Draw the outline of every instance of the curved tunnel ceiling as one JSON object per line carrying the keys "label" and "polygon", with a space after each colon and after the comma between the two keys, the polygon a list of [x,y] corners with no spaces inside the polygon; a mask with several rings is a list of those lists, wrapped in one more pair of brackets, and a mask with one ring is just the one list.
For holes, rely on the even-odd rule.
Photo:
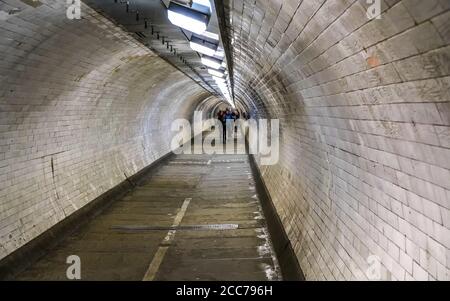
{"label": "curved tunnel ceiling", "polygon": [[[201,55],[192,49],[189,44],[192,33],[172,24],[168,19],[167,8],[170,2],[167,0],[141,0],[123,1],[85,0],[84,2],[98,12],[134,35],[134,37],[162,58],[191,78],[208,91],[213,94],[220,95],[220,91],[215,82],[201,61]],[[219,30],[214,6],[212,2],[212,11],[209,18],[207,29],[208,32],[219,35]],[[187,4],[191,1],[181,1],[182,4]]]}

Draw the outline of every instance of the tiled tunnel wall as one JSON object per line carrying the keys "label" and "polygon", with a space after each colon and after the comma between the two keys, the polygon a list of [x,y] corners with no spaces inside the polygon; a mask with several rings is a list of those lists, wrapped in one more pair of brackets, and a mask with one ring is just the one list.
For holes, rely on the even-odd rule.
{"label": "tiled tunnel wall", "polygon": [[[192,112],[201,100],[209,96],[202,88],[150,51],[118,27],[87,7],[82,5],[82,20],[70,20],[66,18],[66,1],[56,0],[40,1],[41,5],[35,8],[17,0],[1,0],[0,5],[0,69],[0,260],[73,212],[170,151],[170,124],[176,118],[191,118]],[[3,13],[19,8],[12,16]]]}
{"label": "tiled tunnel wall", "polygon": [[266,184],[291,241],[306,279],[373,279],[377,277],[376,260],[381,260],[381,279],[411,280],[450,279],[450,45],[450,0],[427,0],[381,1],[381,19],[369,19],[366,14],[369,4],[363,0],[224,0],[227,27],[234,65],[235,92],[239,100],[251,107],[253,117],[280,118],[281,130],[279,164],[260,167]]}

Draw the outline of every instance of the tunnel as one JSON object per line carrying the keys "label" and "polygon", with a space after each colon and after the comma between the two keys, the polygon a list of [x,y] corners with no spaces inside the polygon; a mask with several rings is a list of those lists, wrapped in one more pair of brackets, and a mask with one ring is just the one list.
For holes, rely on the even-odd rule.
{"label": "tunnel", "polygon": [[[181,1],[139,0],[0,0],[0,279],[7,280],[306,280],[450,280],[450,1],[446,0],[185,0]],[[267,123],[272,160],[258,150],[252,152],[249,131],[228,127],[233,153],[221,152],[224,126],[217,117],[229,113],[243,121],[254,120],[260,135]],[[180,11],[208,21],[201,32],[173,20]],[[219,138],[205,147],[207,136],[219,133]],[[180,132],[179,125],[188,123],[192,126]],[[218,63],[216,72],[204,65]],[[178,147],[173,147],[174,136],[178,133]],[[237,152],[240,137],[244,152]],[[196,40],[203,49],[193,48]]]}

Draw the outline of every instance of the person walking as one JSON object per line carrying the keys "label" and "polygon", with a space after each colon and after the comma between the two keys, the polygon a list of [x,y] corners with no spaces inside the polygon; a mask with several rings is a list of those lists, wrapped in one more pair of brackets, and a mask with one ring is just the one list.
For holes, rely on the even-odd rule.
{"label": "person walking", "polygon": [[[224,116],[225,124],[225,134],[228,139],[233,134],[233,130],[234,126],[233,127],[234,121],[234,115],[231,109],[232,108],[227,108],[226,112]],[[228,133],[226,132],[228,129]]]}
{"label": "person walking", "polygon": [[221,109],[218,113],[218,120],[221,122],[222,126],[222,140],[224,144],[226,140],[226,121],[225,119],[226,111],[222,110]]}

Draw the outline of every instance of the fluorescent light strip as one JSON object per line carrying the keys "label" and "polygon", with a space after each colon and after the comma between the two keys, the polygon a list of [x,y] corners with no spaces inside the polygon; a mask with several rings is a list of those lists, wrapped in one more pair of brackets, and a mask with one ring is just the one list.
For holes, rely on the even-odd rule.
{"label": "fluorescent light strip", "polygon": [[172,24],[183,28],[189,31],[196,33],[201,33],[205,31],[206,29],[206,24],[200,21],[193,19],[190,18],[186,16],[175,12],[169,11],[168,12],[168,17]]}
{"label": "fluorescent light strip", "polygon": [[196,11],[184,6],[177,4],[171,1],[168,10],[168,18],[172,24],[178,26],[194,33],[202,34],[207,28],[208,16],[200,12]]}
{"label": "fluorescent light strip", "polygon": [[213,57],[218,49],[218,45],[214,43],[205,40],[195,35],[192,35],[190,42],[190,47],[194,50],[200,53],[205,54],[211,57]]}
{"label": "fluorescent light strip", "polygon": [[216,69],[220,69],[221,67],[221,61],[211,57],[206,56],[202,56],[201,61],[203,64],[209,67]]}
{"label": "fluorescent light strip", "polygon": [[192,1],[192,5],[191,7],[196,10],[203,11],[208,10],[209,14],[212,11],[211,4],[209,0],[194,0]]}
{"label": "fluorescent light strip", "polygon": [[215,50],[205,46],[201,44],[196,43],[191,41],[190,44],[191,49],[193,49],[193,50],[206,55],[212,56],[214,55],[216,51]]}
{"label": "fluorescent light strip", "polygon": [[211,4],[209,0],[193,0],[192,2],[197,4],[205,6],[211,9]]}
{"label": "fluorescent light strip", "polygon": [[218,41],[219,41],[219,35],[217,34],[206,31],[202,33],[201,36],[211,39]]}
{"label": "fluorescent light strip", "polygon": [[223,78],[224,76],[225,75],[221,72],[213,69],[208,68],[208,73],[215,76],[220,77],[218,78]]}
{"label": "fluorescent light strip", "polygon": [[225,80],[222,81],[222,80],[218,78],[214,78],[215,82],[219,84],[226,84]]}
{"label": "fluorescent light strip", "polygon": [[215,53],[215,56],[217,56],[221,58],[223,58],[225,55],[224,50],[220,48],[219,47]]}

